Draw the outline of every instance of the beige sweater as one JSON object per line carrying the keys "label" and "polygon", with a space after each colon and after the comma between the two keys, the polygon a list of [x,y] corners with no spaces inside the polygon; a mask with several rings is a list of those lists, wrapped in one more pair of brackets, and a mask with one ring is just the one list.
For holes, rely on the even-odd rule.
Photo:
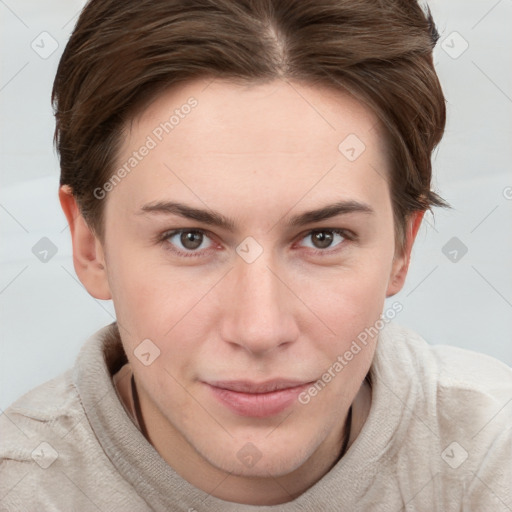
{"label": "beige sweater", "polygon": [[372,370],[372,403],[369,415],[359,435],[343,458],[319,481],[294,501],[281,505],[260,507],[243,505],[219,500],[196,488],[176,474],[145,439],[123,406],[113,382],[113,376],[126,362],[115,324],[102,328],[85,343],[73,369],[23,395],[0,416],[0,511],[104,511],[134,512],[145,511],[228,512],[232,511],[391,512],[407,511],[442,512],[512,512],[512,369],[490,357],[448,346],[431,346],[412,331],[392,323],[381,331]]}

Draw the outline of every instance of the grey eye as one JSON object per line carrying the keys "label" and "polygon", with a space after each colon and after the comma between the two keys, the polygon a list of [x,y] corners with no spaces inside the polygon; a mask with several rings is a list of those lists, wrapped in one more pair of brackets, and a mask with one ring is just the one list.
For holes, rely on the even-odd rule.
{"label": "grey eye", "polygon": [[180,241],[185,248],[193,250],[198,248],[201,244],[203,240],[203,233],[188,231],[190,232],[185,232],[181,233],[180,237]]}
{"label": "grey eye", "polygon": [[[345,238],[339,233],[333,230],[321,230],[317,231],[313,231],[304,237],[303,241],[310,239],[312,244],[304,244],[308,247],[316,249],[325,249],[334,246],[339,245]],[[334,240],[338,241],[333,245]]]}
{"label": "grey eye", "polygon": [[209,239],[203,232],[195,230],[182,230],[184,231],[179,231],[169,236],[168,239],[169,243],[175,246],[180,250],[187,252],[195,251],[200,248],[203,249],[210,247],[212,241],[204,247],[204,243]]}

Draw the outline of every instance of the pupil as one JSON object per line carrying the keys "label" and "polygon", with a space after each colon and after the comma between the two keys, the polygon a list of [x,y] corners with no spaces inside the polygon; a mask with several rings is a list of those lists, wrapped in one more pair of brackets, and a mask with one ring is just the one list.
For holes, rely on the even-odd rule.
{"label": "pupil", "polygon": [[314,245],[318,247],[319,248],[325,248],[330,246],[333,240],[333,236],[332,233],[328,232],[316,232],[318,233],[314,233],[313,237]]}
{"label": "pupil", "polygon": [[194,232],[185,232],[181,234],[181,244],[188,249],[195,249],[201,245],[202,241],[202,234],[198,232]]}

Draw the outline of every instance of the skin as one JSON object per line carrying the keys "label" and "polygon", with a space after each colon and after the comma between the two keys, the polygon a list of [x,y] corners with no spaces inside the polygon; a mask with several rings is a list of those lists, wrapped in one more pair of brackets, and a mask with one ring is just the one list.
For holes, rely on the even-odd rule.
{"label": "skin", "polygon": [[[61,187],[60,200],[71,227],[75,270],[82,283],[94,298],[113,300],[124,347],[136,381],[149,440],[163,458],[188,482],[222,499],[241,503],[267,505],[289,501],[309,488],[331,469],[339,457],[347,411],[353,403],[352,444],[363,427],[371,404],[371,392],[363,381],[375,353],[375,338],[308,404],[295,403],[283,412],[263,419],[239,416],[217,401],[203,381],[240,379],[260,382],[279,377],[315,382],[363,330],[376,322],[383,311],[384,298],[396,294],[404,284],[413,243],[424,212],[415,212],[407,221],[405,251],[396,254],[391,198],[386,178],[390,168],[379,125],[373,114],[350,96],[325,88],[281,81],[243,86],[220,80],[210,83],[200,80],[166,91],[128,125],[117,163],[120,167],[155,128],[193,95],[199,103],[105,198],[105,240],[103,245],[84,221],[68,186]],[[233,221],[233,231],[171,214],[141,212],[142,205],[170,200],[219,213]],[[354,212],[299,226],[286,225],[290,217],[343,200],[369,204],[374,213]],[[175,228],[206,231],[198,250],[182,243],[179,235],[160,242],[156,239]],[[351,163],[337,148],[348,134],[357,134],[367,149]],[[146,367],[134,355],[135,348],[147,337],[160,349],[160,356]],[[264,251],[253,263],[247,263],[235,250],[250,235]],[[253,467],[245,466],[236,454],[250,441],[262,456]],[[319,230],[332,237],[331,246],[318,246],[311,230]],[[357,235],[354,239],[337,235],[333,228]],[[173,250],[196,254],[184,257]]]}

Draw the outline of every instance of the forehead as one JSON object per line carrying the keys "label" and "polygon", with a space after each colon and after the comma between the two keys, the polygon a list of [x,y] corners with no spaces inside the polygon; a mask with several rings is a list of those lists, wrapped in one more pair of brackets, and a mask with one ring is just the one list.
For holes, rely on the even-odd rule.
{"label": "forehead", "polygon": [[[338,151],[338,145],[344,135],[353,134],[369,142],[368,131],[379,130],[379,123],[371,111],[347,93],[320,85],[315,86],[279,80],[266,83],[251,83],[242,85],[226,80],[216,79],[212,81],[200,80],[175,87],[162,94],[135,119],[134,126],[145,132],[157,129],[160,123],[171,120],[172,114],[178,115],[179,119],[172,119],[172,136],[164,131],[164,138],[180,141],[175,150],[187,151],[191,146],[212,152],[218,152],[224,149],[234,152],[270,152],[306,153],[321,150]],[[192,109],[185,108],[191,97],[197,101],[197,106]],[[191,138],[179,135],[185,130],[194,131],[195,137]],[[189,113],[174,112],[185,109]]]}
{"label": "forehead", "polygon": [[130,194],[134,208],[149,200],[162,199],[184,192],[194,201],[203,198],[219,205],[218,199],[224,194],[232,195],[236,189],[239,198],[247,200],[257,195],[283,202],[297,200],[297,195],[308,191],[306,201],[330,193],[332,200],[346,193],[348,199],[372,201],[368,194],[388,192],[386,180],[387,170],[384,142],[376,116],[367,108],[348,94],[322,86],[314,86],[279,80],[267,83],[242,85],[217,79],[212,81],[199,80],[175,87],[161,94],[131,122],[117,161],[118,168],[127,163],[133,153],[145,145],[151,147],[130,171],[129,175],[113,193],[119,196]]}

